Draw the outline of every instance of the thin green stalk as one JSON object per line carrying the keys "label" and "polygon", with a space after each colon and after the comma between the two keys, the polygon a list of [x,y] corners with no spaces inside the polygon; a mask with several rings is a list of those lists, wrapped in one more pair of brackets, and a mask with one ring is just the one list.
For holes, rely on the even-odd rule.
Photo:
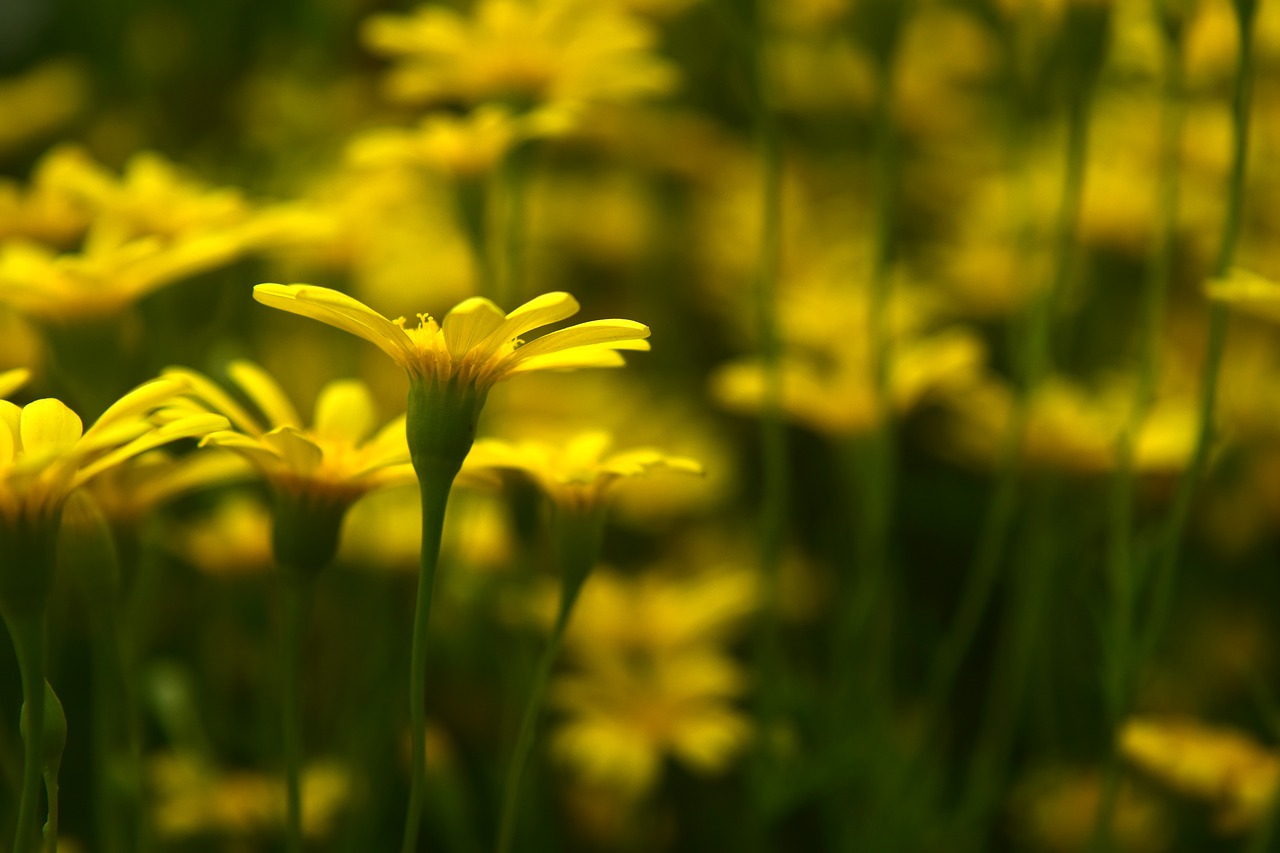
{"label": "thin green stalk", "polygon": [[504,308],[519,301],[524,288],[525,247],[528,224],[528,186],[531,170],[533,151],[531,143],[525,143],[509,151],[501,166],[500,175],[503,204],[502,232],[498,242],[501,252],[501,273],[495,286],[495,301]]}
{"label": "thin green stalk", "polygon": [[1123,774],[1117,736],[1132,699],[1134,681],[1145,655],[1139,642],[1136,610],[1143,580],[1141,568],[1135,561],[1136,532],[1134,519],[1135,449],[1139,434],[1154,401],[1158,374],[1160,337],[1169,286],[1172,278],[1178,218],[1179,172],[1182,144],[1184,68],[1181,28],[1168,31],[1164,40],[1160,159],[1157,201],[1160,217],[1143,298],[1141,355],[1130,417],[1117,442],[1117,466],[1111,486],[1111,521],[1108,578],[1110,582],[1110,624],[1108,629],[1105,692],[1107,699],[1108,726],[1113,738],[1106,766],[1102,796],[1093,827],[1091,849],[1097,853],[1110,849],[1110,832]]}
{"label": "thin green stalk", "polygon": [[57,853],[58,845],[59,799],[59,793],[58,774],[55,772],[43,774],[48,806],[48,814],[43,833],[44,842],[43,847],[44,853]]}
{"label": "thin green stalk", "polygon": [[303,652],[306,620],[312,592],[312,578],[300,572],[282,566],[281,577],[282,618],[281,631],[281,664],[282,682],[281,689],[282,737],[286,768],[286,850],[290,853],[300,853],[303,847],[302,814],[302,755],[301,662]]}
{"label": "thin green stalk", "polygon": [[509,853],[512,847],[519,806],[523,771],[535,742],[537,723],[551,675],[563,644],[564,635],[580,592],[598,558],[601,519],[589,510],[584,515],[570,511],[559,514],[557,521],[562,580],[561,598],[551,636],[538,661],[533,681],[522,715],[512,760],[506,781],[496,853]]}
{"label": "thin green stalk", "polygon": [[[1225,342],[1229,312],[1225,305],[1215,302],[1210,305],[1206,354],[1201,377],[1197,438],[1190,463],[1179,482],[1165,532],[1162,549],[1154,578],[1150,622],[1142,643],[1148,650],[1156,643],[1168,618],[1175,578],[1187,521],[1197,485],[1203,474],[1214,439],[1214,418],[1219,373]],[[1256,0],[1236,0],[1239,51],[1232,112],[1233,138],[1232,162],[1228,182],[1227,207],[1220,246],[1213,270],[1215,277],[1224,275],[1231,269],[1241,228],[1247,168],[1251,97],[1254,68],[1253,23],[1257,8]]]}
{"label": "thin green stalk", "polygon": [[426,715],[425,711],[427,628],[439,558],[447,502],[453,479],[456,474],[456,468],[442,476],[425,476],[419,471],[422,512],[420,567],[412,638],[410,688],[411,784],[402,849],[402,853],[413,853],[417,850],[426,783]]}
{"label": "thin green stalk", "polygon": [[19,666],[24,700],[22,711],[22,730],[24,745],[23,779],[18,809],[15,836],[12,849],[15,853],[29,853],[35,849],[37,842],[37,816],[44,763],[45,663],[45,614],[42,609],[39,613],[9,613],[5,619],[12,641]]}
{"label": "thin green stalk", "polygon": [[[778,687],[783,670],[778,600],[789,494],[787,431],[782,408],[783,384],[780,364],[783,344],[778,319],[778,281],[782,252],[782,190],[783,168],[782,136],[771,86],[768,63],[769,39],[766,10],[762,0],[756,4],[751,30],[752,63],[755,98],[755,134],[761,181],[759,255],[752,293],[764,384],[760,421],[761,504],[758,512],[760,565],[765,587],[761,619],[754,643],[762,687],[757,698],[762,728],[770,729],[780,712],[777,701]],[[771,754],[761,754],[767,768],[773,764]],[[766,768],[758,778],[764,781],[773,777]]]}

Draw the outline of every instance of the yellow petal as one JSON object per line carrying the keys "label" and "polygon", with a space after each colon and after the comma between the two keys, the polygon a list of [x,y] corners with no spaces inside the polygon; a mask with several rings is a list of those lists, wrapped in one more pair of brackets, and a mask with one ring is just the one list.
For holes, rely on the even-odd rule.
{"label": "yellow petal", "polygon": [[586,368],[620,367],[625,365],[625,359],[612,349],[583,347],[561,352],[550,353],[521,360],[505,372],[506,376],[546,370],[568,370]]}
{"label": "yellow petal", "polygon": [[579,347],[632,342],[650,336],[650,329],[645,325],[629,320],[610,319],[586,322],[546,334],[522,346],[511,357],[518,360]]}
{"label": "yellow petal", "polygon": [[253,465],[261,472],[269,474],[275,473],[284,463],[282,455],[272,447],[265,446],[260,439],[250,437],[238,432],[230,431],[217,431],[205,435],[200,443],[201,447],[216,447],[237,453]]}
{"label": "yellow petal", "polygon": [[14,457],[21,451],[20,433],[21,407],[7,400],[0,400],[0,422],[8,431],[12,440],[13,448]]}
{"label": "yellow petal", "polygon": [[0,373],[0,397],[6,397],[26,383],[29,379],[30,375],[30,370],[19,368]]}
{"label": "yellow petal", "polygon": [[280,454],[291,473],[307,476],[318,468],[323,460],[323,450],[299,431],[289,427],[280,427],[263,436],[263,443]]}
{"label": "yellow petal", "polygon": [[529,331],[567,318],[576,314],[579,309],[579,304],[573,296],[564,292],[553,292],[538,296],[507,314],[504,322],[485,339],[479,347],[491,353],[507,342],[520,337]]}
{"label": "yellow petal", "polygon": [[268,423],[273,427],[302,427],[301,419],[292,403],[272,377],[256,364],[247,360],[237,360],[228,365],[227,373],[244,391],[262,413],[266,415]]}
{"label": "yellow petal", "polygon": [[83,434],[82,420],[75,413],[59,400],[48,398],[32,402],[22,409],[20,424],[20,436],[23,449],[26,454],[62,451],[74,447]]}
{"label": "yellow petal", "polygon": [[199,414],[173,421],[153,430],[114,450],[77,471],[70,487],[76,488],[103,471],[120,464],[135,456],[170,442],[186,438],[198,438],[215,431],[225,429],[230,425],[225,417],[214,414]]}
{"label": "yellow petal", "polygon": [[187,386],[183,378],[168,375],[166,370],[166,376],[145,383],[130,391],[109,407],[88,430],[86,437],[93,436],[102,431],[128,421],[137,419],[159,405],[185,390]]}
{"label": "yellow petal", "polygon": [[265,305],[320,321],[362,338],[376,345],[400,365],[407,368],[415,361],[416,352],[406,333],[388,319],[352,297],[327,288],[304,285],[284,285],[267,283],[254,286],[254,298]]}
{"label": "yellow petal", "polygon": [[17,439],[6,421],[0,420],[0,471],[9,466],[13,461],[16,456],[17,450]]}
{"label": "yellow petal", "polygon": [[447,314],[442,322],[442,329],[450,356],[456,361],[491,335],[504,324],[504,316],[499,308],[490,300],[480,297],[473,297],[457,305]]}
{"label": "yellow petal", "polygon": [[181,383],[190,390],[191,395],[197,398],[202,406],[207,406],[216,413],[227,417],[235,428],[252,435],[260,435],[264,430],[262,425],[243,407],[220,387],[205,376],[185,368],[166,368],[161,376]]}
{"label": "yellow petal", "polygon": [[314,432],[318,437],[343,442],[355,446],[367,435],[374,425],[376,417],[375,405],[369,390],[363,382],[356,380],[339,380],[327,384],[321,391],[316,402],[314,422]]}

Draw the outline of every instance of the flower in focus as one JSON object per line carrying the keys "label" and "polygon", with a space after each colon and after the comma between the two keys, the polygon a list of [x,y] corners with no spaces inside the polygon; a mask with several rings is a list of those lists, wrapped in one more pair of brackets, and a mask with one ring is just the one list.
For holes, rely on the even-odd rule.
{"label": "flower in focus", "polygon": [[604,432],[586,432],[572,437],[567,442],[554,444],[540,441],[507,442],[497,439],[483,439],[476,442],[464,465],[464,470],[504,469],[520,472],[529,477],[558,507],[586,509],[603,505],[611,493],[627,479],[661,471],[703,474],[702,466],[692,459],[666,455],[657,449],[641,448],[611,453],[612,436]]}
{"label": "flower in focus", "polygon": [[453,383],[484,393],[492,385],[516,375],[542,370],[619,366],[624,363],[617,350],[648,350],[649,328],[635,321],[615,319],[591,321],[554,331],[526,343],[520,337],[533,330],[573,316],[580,306],[568,293],[557,292],[541,295],[505,315],[492,301],[476,296],[453,307],[439,324],[427,314],[419,314],[419,326],[406,329],[404,317],[390,320],[349,296],[327,288],[305,285],[260,284],[254,288],[254,297],[263,304],[324,322],[374,343],[418,381],[442,386]]}
{"label": "flower in focus", "polygon": [[550,750],[557,761],[569,767],[582,782],[618,790],[632,797],[640,797],[658,783],[664,757],[670,755],[694,771],[711,775],[724,770],[751,737],[751,723],[733,703],[747,690],[747,676],[724,648],[759,601],[753,575],[730,571],[699,576],[648,575],[633,579],[602,569],[587,582],[567,634],[565,649],[573,668],[551,683],[550,701],[565,715],[550,737]]}
{"label": "flower in focus", "polygon": [[625,102],[672,89],[676,74],[669,64],[652,53],[654,34],[648,25],[614,5],[578,0],[480,0],[470,17],[438,5],[424,5],[408,15],[375,15],[365,23],[363,38],[372,51],[397,61],[387,80],[388,93],[397,100],[414,103],[462,102],[471,105],[501,102],[535,109],[559,123],[595,103]]}
{"label": "flower in focus", "polygon": [[1120,750],[1128,761],[1147,775],[1186,796],[1206,801],[1215,808],[1221,829],[1229,832],[1242,830],[1264,819],[1271,811],[1280,774],[1280,759],[1274,751],[1233,730],[1208,726],[1192,720],[1148,718],[1139,717],[1127,721],[1120,735]]}

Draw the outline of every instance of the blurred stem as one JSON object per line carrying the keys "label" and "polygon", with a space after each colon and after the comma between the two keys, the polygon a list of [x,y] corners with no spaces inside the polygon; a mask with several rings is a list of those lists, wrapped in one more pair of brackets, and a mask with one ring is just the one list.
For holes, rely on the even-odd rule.
{"label": "blurred stem", "polygon": [[31,853],[36,845],[37,815],[43,769],[43,746],[45,702],[45,609],[33,612],[7,613],[5,618],[19,666],[23,692],[22,721],[21,725],[24,748],[23,780],[18,809],[15,836],[12,850],[16,853]]}
{"label": "blurred stem", "polygon": [[[1153,587],[1150,619],[1142,642],[1144,650],[1150,650],[1158,641],[1168,617],[1181,548],[1192,501],[1214,440],[1214,418],[1219,373],[1226,336],[1229,313],[1224,303],[1212,302],[1209,309],[1207,348],[1201,376],[1197,439],[1189,465],[1179,482],[1165,532],[1162,550],[1151,583]],[[1236,0],[1239,52],[1233,103],[1233,144],[1225,218],[1219,251],[1213,270],[1215,278],[1225,275],[1231,269],[1241,227],[1247,166],[1251,97],[1254,69],[1253,23],[1257,8],[1256,0]]]}
{"label": "blurred stem", "polygon": [[435,472],[418,470],[422,507],[421,552],[412,641],[410,683],[411,785],[402,849],[402,853],[414,853],[417,849],[426,782],[426,719],[425,708],[427,628],[439,558],[447,500],[458,467],[443,466]]}
{"label": "blurred stem", "polygon": [[783,346],[778,319],[778,281],[782,255],[782,192],[783,170],[782,132],[773,95],[769,65],[769,3],[758,0],[750,10],[750,62],[754,100],[754,131],[760,178],[760,243],[752,294],[764,384],[760,421],[761,500],[758,517],[758,548],[764,589],[760,624],[753,641],[761,688],[757,694],[757,710],[762,732],[754,778],[758,810],[767,817],[773,791],[777,790],[776,757],[771,750],[771,734],[781,713],[779,698],[784,673],[778,602],[789,496],[787,434],[782,408],[784,388],[780,364]]}
{"label": "blurred stem", "polygon": [[1136,444],[1154,401],[1158,376],[1160,336],[1173,267],[1176,243],[1183,118],[1184,68],[1182,29],[1168,30],[1162,44],[1163,71],[1160,160],[1157,205],[1160,215],[1143,298],[1141,354],[1131,412],[1117,443],[1117,467],[1111,484],[1111,526],[1107,576],[1110,582],[1109,612],[1104,663],[1107,722],[1111,737],[1102,795],[1093,829],[1090,849],[1100,852],[1110,848],[1110,831],[1123,774],[1118,742],[1119,729],[1129,711],[1136,676],[1147,651],[1137,645],[1137,605],[1143,580],[1141,566],[1135,562],[1136,534],[1134,516]]}
{"label": "blurred stem", "polygon": [[119,602],[113,599],[87,602],[94,639],[92,648],[93,662],[94,751],[101,775],[96,784],[97,813],[104,849],[121,853],[137,853],[145,847],[141,835],[142,813],[140,747],[133,689],[134,674],[119,617]]}
{"label": "blurred stem", "polygon": [[591,508],[561,508],[556,515],[555,524],[562,580],[560,603],[551,636],[538,661],[533,681],[522,715],[517,738],[506,782],[496,853],[507,853],[511,850],[519,811],[520,787],[523,771],[535,741],[537,721],[542,709],[546,690],[580,591],[598,559],[604,520],[602,513]]}
{"label": "blurred stem", "polygon": [[454,186],[456,205],[464,234],[467,239],[474,265],[476,290],[480,296],[496,300],[493,252],[489,252],[487,237],[490,207],[489,194],[483,181],[474,176],[460,176],[455,179]]}
{"label": "blurred stem", "polygon": [[300,853],[303,845],[302,816],[302,755],[301,662],[304,643],[306,620],[313,591],[313,580],[308,574],[283,565],[280,572],[282,609],[281,642],[281,669],[282,675],[281,700],[283,748],[286,766],[286,850],[290,853]]}

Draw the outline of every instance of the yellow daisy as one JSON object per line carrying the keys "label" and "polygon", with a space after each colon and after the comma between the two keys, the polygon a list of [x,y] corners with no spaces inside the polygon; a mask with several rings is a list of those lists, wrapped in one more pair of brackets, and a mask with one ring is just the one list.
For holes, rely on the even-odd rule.
{"label": "yellow daisy", "polygon": [[334,290],[308,285],[285,285],[269,283],[255,286],[254,297],[263,304],[324,322],[374,343],[417,380],[430,384],[468,386],[482,394],[499,381],[532,371],[618,366],[624,363],[617,350],[648,350],[649,327],[633,321],[619,319],[595,320],[551,332],[526,343],[521,337],[533,330],[573,316],[580,307],[569,293],[555,292],[541,295],[505,315],[491,300],[478,297],[467,299],[450,310],[439,324],[428,314],[418,314],[418,327],[407,327],[404,317],[390,320],[352,297]]}
{"label": "yellow daisy", "polygon": [[464,465],[465,470],[502,469],[518,471],[528,476],[559,508],[586,509],[603,505],[613,491],[629,478],[643,476],[662,470],[702,475],[703,467],[693,459],[666,455],[652,447],[609,453],[613,438],[606,432],[593,431],[579,434],[562,443],[555,444],[539,441],[508,442],[497,439],[483,439],[476,442]]}

